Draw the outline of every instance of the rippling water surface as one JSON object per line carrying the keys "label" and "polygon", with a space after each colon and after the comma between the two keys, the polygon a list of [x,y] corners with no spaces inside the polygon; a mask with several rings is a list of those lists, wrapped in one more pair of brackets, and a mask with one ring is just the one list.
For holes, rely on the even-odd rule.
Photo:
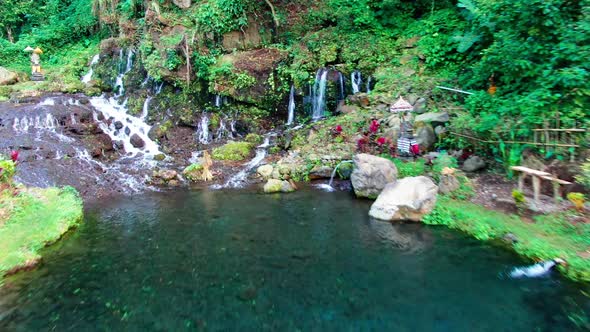
{"label": "rippling water surface", "polygon": [[0,331],[190,331],[194,330],[285,331],[569,331],[582,328],[590,309],[587,287],[567,282],[556,275],[541,279],[511,280],[503,276],[512,266],[526,264],[508,251],[474,240],[454,231],[413,224],[389,224],[370,220],[367,215],[371,202],[353,199],[348,193],[304,190],[289,195],[265,195],[244,191],[204,191],[149,194],[103,202],[89,206],[85,223],[75,232],[45,252],[45,262],[39,269],[9,278],[0,293]]}

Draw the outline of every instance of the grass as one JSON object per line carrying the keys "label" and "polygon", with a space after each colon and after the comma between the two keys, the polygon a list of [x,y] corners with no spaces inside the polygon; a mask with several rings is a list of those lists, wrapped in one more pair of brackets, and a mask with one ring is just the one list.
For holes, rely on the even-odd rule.
{"label": "grass", "polygon": [[569,263],[567,268],[560,268],[561,272],[569,278],[578,281],[590,281],[590,258],[585,258],[590,252],[590,224],[581,223],[573,224],[568,219],[568,212],[535,217],[534,222],[526,221],[518,216],[490,210],[467,201],[454,200],[448,197],[440,196],[435,209],[432,213],[424,218],[424,223],[434,225],[443,225],[466,232],[481,240],[488,240],[501,239],[508,234],[513,234],[518,241],[511,245],[517,253],[533,260],[547,260],[559,257],[564,259]]}
{"label": "grass", "polygon": [[71,228],[77,226],[83,217],[83,206],[82,201],[75,189],[67,187],[62,189],[55,188],[41,189],[28,189],[13,197],[11,190],[5,190],[0,197],[0,260],[0,279],[9,272],[14,271],[22,267],[32,266],[40,259],[39,250],[56,241]]}

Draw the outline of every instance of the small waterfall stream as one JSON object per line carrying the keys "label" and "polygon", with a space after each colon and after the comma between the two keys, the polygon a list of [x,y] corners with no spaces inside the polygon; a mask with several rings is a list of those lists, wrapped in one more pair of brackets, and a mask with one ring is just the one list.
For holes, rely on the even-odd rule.
{"label": "small waterfall stream", "polygon": [[317,121],[325,116],[326,100],[327,77],[329,70],[324,68],[318,70],[312,92],[312,120]]}
{"label": "small waterfall stream", "polygon": [[371,92],[372,77],[370,75],[367,79],[366,86],[366,92],[369,93]]}
{"label": "small waterfall stream", "polygon": [[124,76],[132,69],[133,65],[133,57],[134,53],[132,49],[129,49],[127,55],[125,67],[123,67],[123,63],[125,63],[123,59],[124,55],[123,49],[121,49],[119,54],[120,62],[119,69],[120,67],[119,73],[116,78],[115,82],[115,86],[114,88],[117,92],[115,96],[119,97],[123,95],[125,90],[124,85]]}
{"label": "small waterfall stream", "polygon": [[99,54],[96,54],[92,59],[90,63],[89,70],[89,72],[82,77],[81,80],[83,83],[87,84],[91,81],[93,74],[93,66],[99,62],[100,56]]}
{"label": "small waterfall stream", "polygon": [[345,92],[344,75],[340,72],[338,72],[339,80],[339,97],[338,101],[341,101],[345,99]]}
{"label": "small waterfall stream", "polygon": [[288,108],[288,115],[287,126],[293,125],[294,121],[294,117],[296,105],[295,102],[295,86],[291,85],[289,101]]}
{"label": "small waterfall stream", "polygon": [[351,76],[352,90],[353,94],[359,93],[361,90],[362,80],[362,76],[360,72],[356,70],[351,74]]}
{"label": "small waterfall stream", "polygon": [[196,135],[199,142],[199,143],[204,144],[209,144],[210,142],[209,127],[209,118],[207,114],[204,111],[198,124]]}
{"label": "small waterfall stream", "polygon": [[337,164],[332,173],[331,176],[330,180],[328,184],[319,184],[315,186],[319,188],[329,192],[335,191],[335,189],[332,185],[335,177],[340,166],[345,163],[351,163],[354,161],[350,160],[345,160]]}
{"label": "small waterfall stream", "polygon": [[251,171],[256,167],[260,165],[267,155],[267,151],[270,146],[270,142],[271,138],[276,136],[276,133],[272,132],[264,135],[264,142],[256,148],[256,154],[254,158],[247,163],[243,165],[243,168],[236,174],[229,179],[225,184],[221,185],[214,185],[210,188],[216,189],[229,188],[240,188],[246,185],[248,176]]}

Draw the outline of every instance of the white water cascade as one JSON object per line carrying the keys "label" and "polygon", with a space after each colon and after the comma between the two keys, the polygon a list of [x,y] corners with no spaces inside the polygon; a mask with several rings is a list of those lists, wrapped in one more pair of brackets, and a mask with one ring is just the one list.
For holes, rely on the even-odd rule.
{"label": "white water cascade", "polygon": [[209,118],[207,114],[208,113],[203,113],[203,114],[197,128],[197,134],[196,132],[197,140],[202,144],[209,144],[210,142],[209,127]]}
{"label": "white water cascade", "polygon": [[[225,138],[232,139],[234,138],[235,128],[235,120],[231,119],[231,120],[226,117],[220,119],[220,122],[218,130],[216,131],[215,138],[216,141],[220,141]],[[226,123],[228,123],[228,121],[230,125],[228,129]]]}
{"label": "white water cascade", "polygon": [[265,135],[263,144],[259,145],[256,149],[256,154],[254,158],[247,163],[243,165],[242,170],[230,178],[225,184],[221,185],[216,185],[212,186],[213,189],[230,188],[240,188],[244,186],[247,182],[247,178],[250,172],[256,167],[264,160],[267,155],[267,150],[270,145],[270,138],[276,136],[276,133],[269,133]]}
{"label": "white water cascade", "polygon": [[30,116],[24,116],[20,118],[14,118],[13,129],[15,133],[22,134],[27,133],[30,129],[47,130],[55,132],[55,130],[59,125],[57,120],[51,113],[47,113],[45,117],[38,115],[34,117]]}
{"label": "white water cascade", "polygon": [[132,60],[134,54],[132,49],[129,49],[127,55],[126,65],[124,68],[122,67],[123,61],[123,49],[121,49],[119,54],[120,62],[121,63],[119,73],[116,78],[115,85],[115,90],[117,90],[116,97],[121,97],[124,93],[124,77],[132,68],[133,64]]}
{"label": "white water cascade", "polygon": [[359,71],[355,71],[351,74],[352,90],[353,94],[359,93],[361,90],[362,80],[362,76],[360,72]]}
{"label": "white water cascade", "polygon": [[296,105],[295,102],[295,88],[293,84],[291,87],[289,100],[288,109],[288,115],[287,126],[293,125],[294,121],[294,117]]}
{"label": "white water cascade", "polygon": [[[99,121],[97,113],[94,113],[95,122],[98,122],[102,130],[110,136],[113,141],[122,141],[126,152],[131,156],[142,154],[146,157],[152,157],[161,153],[158,144],[148,137],[148,133],[151,127],[140,118],[127,114],[127,110],[126,103],[120,103],[114,98],[108,98],[102,96],[90,98],[91,105],[103,114],[106,119],[105,121]],[[132,144],[132,140],[135,140],[137,147]],[[142,141],[144,146],[141,146],[138,141]],[[118,124],[123,127],[117,129]]]}
{"label": "white water cascade", "polygon": [[99,60],[101,55],[97,54],[91,59],[90,65],[89,72],[82,77],[81,80],[83,83],[87,84],[91,81],[93,73],[93,67]]}
{"label": "white water cascade", "polygon": [[531,266],[525,267],[517,267],[512,270],[508,275],[512,278],[535,278],[544,276],[548,274],[554,266],[556,266],[557,262],[563,262],[557,258],[556,260],[552,260],[538,263]]}
{"label": "white water cascade", "polygon": [[313,111],[312,116],[312,120],[316,121],[324,117],[325,113],[326,103],[326,97],[327,77],[329,70],[324,68],[318,70],[313,88],[312,95],[312,107]]}
{"label": "white water cascade", "polygon": [[367,79],[366,86],[366,92],[369,93],[371,92],[372,77],[370,75]]}

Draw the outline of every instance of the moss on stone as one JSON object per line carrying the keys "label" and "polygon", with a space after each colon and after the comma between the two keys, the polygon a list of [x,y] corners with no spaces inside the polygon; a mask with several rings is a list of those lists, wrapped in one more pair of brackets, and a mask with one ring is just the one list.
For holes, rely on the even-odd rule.
{"label": "moss on stone", "polygon": [[212,155],[213,159],[217,160],[236,161],[240,161],[246,159],[250,154],[253,147],[253,143],[243,142],[237,142],[231,141],[226,144],[220,147],[214,149]]}

